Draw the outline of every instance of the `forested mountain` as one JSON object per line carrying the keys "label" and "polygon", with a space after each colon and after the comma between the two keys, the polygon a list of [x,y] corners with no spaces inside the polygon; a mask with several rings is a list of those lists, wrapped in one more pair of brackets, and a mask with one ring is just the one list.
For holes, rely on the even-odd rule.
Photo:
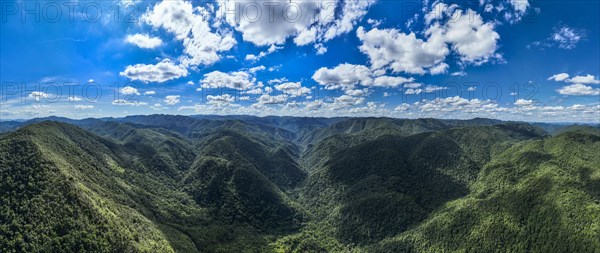
{"label": "forested mountain", "polygon": [[286,117],[150,115],[115,118],[74,120],[63,118],[49,118],[3,124],[0,139],[0,249],[6,252],[447,252],[455,251],[480,252],[593,252],[600,249],[600,132],[597,127],[522,123],[483,119],[461,120],[366,118],[302,118]]}

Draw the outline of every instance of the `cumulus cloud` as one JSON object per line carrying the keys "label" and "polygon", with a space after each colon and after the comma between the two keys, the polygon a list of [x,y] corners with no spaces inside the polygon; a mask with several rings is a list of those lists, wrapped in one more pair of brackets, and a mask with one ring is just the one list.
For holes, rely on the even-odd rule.
{"label": "cumulus cloud", "polygon": [[235,97],[229,94],[225,94],[221,95],[207,95],[207,100],[208,100],[207,104],[227,104],[231,103],[235,101]]}
{"label": "cumulus cloud", "polygon": [[597,79],[592,75],[589,74],[585,76],[576,76],[572,78],[571,77],[568,81],[572,83],[592,84],[600,84],[600,80]]}
{"label": "cumulus cloud", "polygon": [[162,104],[158,103],[153,104],[155,105],[150,106],[151,109],[159,111],[162,110],[169,109],[166,107],[162,106]]}
{"label": "cumulus cloud", "polygon": [[75,96],[71,96],[66,99],[70,102],[77,102],[82,101],[82,98]]}
{"label": "cumulus cloud", "polygon": [[466,14],[461,10],[456,10],[452,17],[459,17],[458,20],[453,20],[447,23],[445,28],[446,32],[444,37],[445,41],[451,43],[452,49],[460,55],[462,60],[466,62],[479,64],[484,63],[493,58],[500,57],[496,54],[497,46],[497,42],[500,37],[498,33],[494,31],[494,24],[490,22],[485,23],[480,15],[470,10]]}
{"label": "cumulus cloud", "polygon": [[468,99],[457,96],[452,97],[442,98],[438,98],[431,100],[426,100],[417,104],[419,109],[422,111],[444,113],[457,111],[470,112],[468,113],[479,112],[487,112],[495,110],[497,108],[497,104],[490,100]]}
{"label": "cumulus cloud", "polygon": [[190,2],[181,0],[172,0],[168,1],[162,1],[154,6],[153,8],[143,15],[143,19],[154,28],[162,28],[174,35],[177,40],[181,41],[184,48],[185,55],[180,57],[181,64],[186,67],[190,66],[207,65],[213,64],[221,59],[220,52],[228,51],[237,44],[231,32],[224,29],[213,31],[209,23],[210,16],[212,15],[211,10],[200,6],[193,7]]}
{"label": "cumulus cloud", "polygon": [[274,95],[264,94],[260,96],[257,103],[252,106],[258,106],[268,104],[281,104],[287,101],[288,97],[288,95],[286,94]]}
{"label": "cumulus cloud", "polygon": [[255,73],[259,71],[262,71],[266,69],[266,67],[262,65],[254,67],[248,69],[249,72],[251,73]]}
{"label": "cumulus cloud", "polygon": [[431,93],[442,90],[446,90],[449,88],[447,87],[432,85],[427,85],[425,88],[424,92],[429,93]]}
{"label": "cumulus cloud", "polygon": [[36,101],[40,101],[41,99],[48,98],[49,96],[48,94],[44,92],[34,91],[27,96],[30,98],[34,99]]}
{"label": "cumulus cloud", "polygon": [[87,110],[92,109],[95,107],[92,105],[74,105],[74,109],[77,110]]}
{"label": "cumulus cloud", "polygon": [[140,95],[140,94],[136,88],[129,86],[125,86],[119,90],[120,93],[124,95]]}
{"label": "cumulus cloud", "polygon": [[559,89],[558,92],[563,95],[593,95],[600,95],[600,89],[585,85],[584,84],[576,83],[577,84],[573,84],[566,86],[565,86]]}
{"label": "cumulus cloud", "polygon": [[372,84],[372,86],[379,87],[389,87],[394,88],[399,86],[405,83],[414,81],[414,78],[409,78],[394,76],[380,76],[375,78]]}
{"label": "cumulus cloud", "polygon": [[[480,5],[484,6],[484,11],[494,14],[497,17],[502,18],[510,23],[516,23],[520,21],[527,13],[531,9],[531,5],[528,0],[504,0],[500,1],[488,0],[479,0]],[[495,21],[500,23],[500,20]]]}
{"label": "cumulus cloud", "polygon": [[112,103],[113,105],[128,106],[144,106],[148,104],[145,102],[143,102],[132,100],[116,99],[118,100],[113,100]]}
{"label": "cumulus cloud", "polygon": [[342,95],[338,97],[335,97],[333,100],[332,106],[331,104],[332,109],[337,110],[361,104],[365,101],[365,97],[357,97],[349,95]]}
{"label": "cumulus cloud", "polygon": [[358,49],[368,56],[371,64],[371,68],[378,69],[389,67],[395,72],[404,72],[414,74],[421,74],[425,73],[427,68],[430,68],[442,63],[449,51],[442,37],[441,29],[436,28],[427,31],[431,39],[428,41],[418,39],[414,33],[406,34],[400,32],[396,29],[382,29],[374,28],[367,32],[362,26],[357,29],[357,35],[362,44]]}
{"label": "cumulus cloud", "polygon": [[148,91],[144,92],[144,95],[154,95],[157,93],[154,91]]}
{"label": "cumulus cloud", "polygon": [[119,73],[120,75],[128,78],[131,80],[138,80],[144,82],[163,82],[167,81],[188,75],[188,70],[178,65],[167,59],[164,60],[154,65],[150,64],[141,64],[131,65],[127,66],[125,70]]}
{"label": "cumulus cloud", "polygon": [[[295,44],[300,46],[318,42],[327,41],[352,30],[357,20],[361,19],[366,13],[368,7],[376,0],[338,0],[326,2],[315,0],[301,0],[291,2],[287,0],[277,0],[269,2],[248,2],[243,4],[233,1],[219,1],[218,17],[227,23],[242,34],[243,40],[259,46],[279,44],[284,44],[286,40],[291,38]],[[322,49],[317,49],[322,52]]]}
{"label": "cumulus cloud", "polygon": [[416,89],[414,88],[419,88],[423,85],[419,83],[408,83],[403,85],[405,86],[403,87],[407,88]]}
{"label": "cumulus cloud", "polygon": [[357,29],[357,35],[362,44],[359,49],[369,57],[372,69],[388,68],[395,72],[404,72],[412,74],[437,74],[446,73],[448,66],[444,61],[450,53],[448,46],[460,57],[461,62],[476,65],[485,63],[493,59],[501,59],[501,55],[496,52],[498,47],[497,43],[500,37],[494,29],[494,24],[490,22],[484,22],[479,14],[471,10],[465,12],[458,8],[451,13],[443,13],[430,14],[426,18],[428,22],[436,21],[427,28],[424,33],[424,38],[418,38],[415,33],[404,34],[397,29],[382,29],[374,28],[367,32],[362,26]]}
{"label": "cumulus cloud", "polygon": [[296,97],[303,96],[307,95],[311,93],[311,89],[302,86],[300,82],[286,82],[288,83],[284,83],[277,85],[274,86],[276,90],[278,90],[292,97]]}
{"label": "cumulus cloud", "polygon": [[360,84],[366,86],[371,85],[372,81],[371,74],[371,70],[365,66],[361,65],[356,65],[345,63],[339,65],[332,69],[327,68],[323,67],[319,69],[313,74],[312,78],[321,85],[325,85],[325,89],[353,89],[355,85]]}
{"label": "cumulus cloud", "polygon": [[423,92],[423,90],[419,88],[409,88],[404,91],[404,94],[409,95],[414,95],[419,94]]}
{"label": "cumulus cloud", "polygon": [[132,35],[128,35],[125,40],[125,41],[129,43],[137,46],[141,48],[150,49],[152,49],[158,47],[162,45],[162,41],[160,38],[156,37],[150,37],[149,35],[136,33],[136,34]]}
{"label": "cumulus cloud", "polygon": [[179,103],[180,103],[180,96],[178,95],[169,95],[164,97],[166,98],[163,101],[168,105],[175,105]]}
{"label": "cumulus cloud", "polygon": [[449,75],[453,76],[466,76],[467,74],[466,72],[462,71],[456,71],[458,72],[454,72]]}
{"label": "cumulus cloud", "polygon": [[280,47],[273,45],[272,45],[265,51],[261,52],[257,55],[251,54],[246,55],[245,60],[252,61],[257,61],[262,58],[277,51],[278,50],[282,49],[284,47]]}
{"label": "cumulus cloud", "polygon": [[366,88],[364,89],[358,89],[346,90],[343,92],[347,95],[353,96],[355,97],[359,97],[363,96],[367,94],[369,90]]}
{"label": "cumulus cloud", "polygon": [[214,71],[203,75],[205,76],[201,81],[201,88],[227,88],[239,90],[247,90],[253,88],[255,85],[255,78],[248,73],[243,71],[238,71],[229,73],[225,73],[220,71]]}
{"label": "cumulus cloud", "polygon": [[556,74],[551,76],[546,80],[563,81],[564,81],[568,79],[569,78],[569,74],[565,73],[558,73],[560,74]]}
{"label": "cumulus cloud", "polygon": [[569,79],[570,75],[566,73],[559,73],[561,74],[556,74],[549,77],[547,80],[550,80],[559,81],[571,83],[588,84],[600,84],[600,80],[596,79],[594,75],[588,74],[587,75],[575,76]]}
{"label": "cumulus cloud", "polygon": [[515,101],[514,105],[521,106],[528,106],[533,105],[533,100],[532,100],[519,99]]}

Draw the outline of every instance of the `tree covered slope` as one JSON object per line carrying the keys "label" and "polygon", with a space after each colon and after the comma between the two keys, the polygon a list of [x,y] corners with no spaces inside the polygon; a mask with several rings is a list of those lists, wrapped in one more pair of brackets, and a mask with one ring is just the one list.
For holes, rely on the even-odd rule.
{"label": "tree covered slope", "polygon": [[431,252],[456,251],[468,251],[489,252],[498,250],[520,252],[597,252],[600,247],[600,155],[600,131],[588,129],[567,132],[541,140],[537,140],[520,143],[502,153],[486,165],[471,188],[471,192],[468,196],[448,203],[432,215],[424,222],[413,229],[381,243],[374,248],[377,252],[402,251]]}
{"label": "tree covered slope", "polygon": [[11,125],[12,130],[0,136],[0,249],[9,252],[442,252],[596,252],[600,245],[600,131],[595,127],[575,126],[552,127],[552,135],[536,125],[483,119],[463,120],[360,118],[310,118],[231,116],[193,116],[150,115],[111,119],[73,120],[55,117],[53,121],[36,120]]}

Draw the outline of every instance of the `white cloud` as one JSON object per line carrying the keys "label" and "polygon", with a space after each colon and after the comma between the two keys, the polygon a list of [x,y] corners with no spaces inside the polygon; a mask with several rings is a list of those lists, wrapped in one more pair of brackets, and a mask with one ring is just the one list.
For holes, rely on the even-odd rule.
{"label": "white cloud", "polygon": [[378,20],[377,20],[369,18],[368,20],[367,18],[367,23],[371,25],[372,27],[376,27],[380,26],[383,22],[384,21]]}
{"label": "white cloud", "polygon": [[262,71],[266,69],[266,67],[262,65],[254,67],[248,69],[249,72],[251,73],[255,73],[259,71]]}
{"label": "white cloud", "polygon": [[419,93],[423,92],[423,90],[419,88],[408,88],[410,89],[406,89],[404,93],[407,95],[421,94]]}
{"label": "white cloud", "polygon": [[[531,8],[531,6],[528,0],[504,0],[500,1],[484,0],[480,0],[479,2],[481,6],[483,6],[485,12],[492,13],[494,16],[502,18],[512,24],[519,22]],[[500,20],[496,20],[497,23],[500,23]]]}
{"label": "white cloud", "polygon": [[289,81],[288,80],[288,79],[284,77],[280,78],[276,78],[268,81],[269,84],[277,83],[281,83]]}
{"label": "white cloud", "polygon": [[454,72],[449,75],[453,76],[466,76],[467,74],[466,72],[462,71],[456,71],[458,72]]}
{"label": "white cloud", "polygon": [[36,100],[37,101],[39,101],[44,98],[48,98],[49,96],[48,94],[44,92],[34,91],[27,96],[30,98],[32,98]]}
{"label": "white cloud", "polygon": [[262,58],[277,51],[278,50],[282,49],[284,47],[280,47],[273,45],[272,45],[265,51],[261,52],[257,55],[251,54],[246,55],[245,60],[252,61],[257,61]]}
{"label": "white cloud", "polygon": [[126,95],[140,95],[140,94],[136,88],[129,86],[125,86],[119,90],[120,93]]}
{"label": "white cloud", "polygon": [[382,29],[374,28],[368,32],[362,27],[357,28],[357,36],[363,44],[358,48],[369,57],[372,69],[390,68],[395,72],[405,72],[413,74],[424,74],[427,68],[430,68],[442,63],[449,51],[439,28],[432,29],[427,32],[430,36],[430,41],[425,41],[417,38],[414,33],[407,34],[401,33],[395,29]]}
{"label": "white cloud", "polygon": [[187,84],[189,85],[193,85],[196,84],[192,81],[188,81]]}
{"label": "white cloud", "polygon": [[179,103],[180,103],[180,96],[178,95],[169,95],[164,97],[166,98],[163,101],[168,105],[175,105]]}
{"label": "white cloud", "polygon": [[421,111],[428,112],[445,113],[458,111],[470,113],[478,112],[481,113],[486,112],[488,113],[497,109],[497,104],[492,101],[488,100],[471,99],[467,99],[457,96],[453,97],[442,98],[438,98],[431,100],[426,100],[422,102],[418,102],[417,106]]}
{"label": "white cloud", "polygon": [[574,28],[564,25],[558,25],[553,28],[553,33],[548,37],[544,40],[540,41],[535,41],[528,45],[527,44],[527,48],[536,47],[541,49],[555,47],[563,49],[572,49],[576,47],[578,43],[585,39],[586,35],[586,31],[583,29],[578,29]]}
{"label": "white cloud", "polygon": [[244,94],[259,95],[263,93],[263,92],[262,88],[256,88],[252,89],[242,92]]}
{"label": "white cloud", "polygon": [[556,43],[559,48],[566,49],[571,49],[575,48],[578,42],[584,38],[584,33],[582,32],[567,26],[563,26],[561,27],[555,27],[554,32],[550,37],[551,40]]}
{"label": "white cloud", "polygon": [[266,104],[281,104],[287,101],[288,97],[288,95],[286,94],[274,95],[274,96],[266,94],[264,94],[259,97],[257,104],[261,105]]}
{"label": "white cloud", "polygon": [[229,73],[225,73],[220,71],[214,71],[203,75],[205,77],[201,80],[202,88],[227,88],[241,90],[247,90],[253,88],[256,80],[249,74],[247,72],[239,71]]}
{"label": "white cloud", "polygon": [[475,12],[470,10],[465,13],[461,10],[457,10],[453,13],[453,17],[459,17],[458,20],[453,19],[446,24],[445,28],[446,32],[444,36],[445,41],[452,44],[452,49],[459,54],[464,62],[479,64],[484,63],[493,58],[499,58],[500,56],[496,54],[497,46],[497,42],[500,38],[499,34],[494,31],[494,24],[490,22],[485,23],[480,15]]}
{"label": "white cloud", "polygon": [[269,2],[256,2],[241,4],[234,1],[219,1],[218,18],[222,19],[236,30],[242,33],[243,40],[259,46],[278,44],[284,44],[288,38],[292,38],[295,44],[300,46],[312,43],[327,41],[352,30],[356,22],[366,14],[366,9],[376,0],[347,0],[343,1],[337,0],[326,2],[315,0],[301,0],[291,2],[287,0],[276,0]]}
{"label": "white cloud", "polygon": [[600,80],[596,79],[594,75],[588,74],[584,76],[575,76],[569,79],[570,75],[566,73],[559,73],[561,74],[556,74],[552,76],[550,76],[547,80],[561,81],[570,83],[589,84],[600,84]]}
{"label": "white cloud", "polygon": [[70,102],[77,102],[82,101],[82,98],[75,96],[71,96],[66,99]]}
{"label": "white cloud", "polygon": [[117,99],[119,100],[113,100],[112,103],[113,105],[130,106],[144,106],[148,104],[145,102],[143,102],[131,100],[127,101],[129,100]]}
{"label": "white cloud", "polygon": [[334,100],[332,104],[332,109],[336,110],[361,104],[365,101],[365,97],[358,97],[347,95],[341,95],[341,96],[334,98]]}
{"label": "white cloud", "polygon": [[433,75],[441,74],[446,73],[448,68],[449,68],[449,65],[445,63],[441,63],[439,64],[434,66],[429,69],[429,73]]}
{"label": "white cloud", "polygon": [[343,92],[347,95],[357,97],[365,96],[367,94],[368,90],[367,88],[363,89],[358,89],[346,90]]}
{"label": "white cloud", "polygon": [[153,104],[155,105],[150,106],[151,109],[159,111],[162,110],[169,109],[163,106],[161,105],[163,104],[157,103]]}
{"label": "white cloud", "polygon": [[207,95],[207,100],[208,100],[207,104],[227,104],[231,103],[235,101],[235,97],[234,97],[229,94],[224,94],[222,95]]}
{"label": "white cloud", "polygon": [[282,91],[284,94],[288,94],[292,97],[304,96],[310,94],[311,92],[312,91],[308,88],[304,87],[303,88],[300,82],[286,82],[288,83],[284,83],[277,85],[274,86],[276,90]]}
{"label": "white cloud", "polygon": [[343,5],[341,16],[341,19],[336,19],[332,26],[328,28],[324,36],[326,40],[328,40],[348,32],[352,30],[356,21],[363,17],[367,13],[367,9],[374,3],[377,1],[373,0],[347,0],[345,1],[339,1],[337,5]]}
{"label": "white cloud", "polygon": [[419,88],[423,85],[419,83],[408,83],[403,85],[405,86],[403,87],[407,88],[416,89],[414,88]]}
{"label": "white cloud", "polygon": [[[218,14],[231,26],[241,33],[244,41],[251,42],[259,46],[278,44],[283,44],[287,38],[296,36],[308,28],[314,21],[307,19],[307,15],[315,12],[313,1],[299,1],[292,5],[287,1],[283,0],[276,0],[267,5],[260,4],[263,2],[255,2],[243,4],[233,1],[220,1]],[[287,17],[296,17],[297,14],[300,20],[293,22],[286,20]],[[305,10],[303,13],[299,13],[295,7]]]}
{"label": "white cloud", "polygon": [[569,78],[569,74],[565,73],[559,73],[561,74],[556,74],[551,76],[546,80],[563,81],[564,81]]}
{"label": "white cloud", "polygon": [[449,87],[445,87],[433,85],[427,85],[425,88],[424,92],[428,93],[432,93],[437,91],[449,89],[447,88]]}
{"label": "white cloud", "polygon": [[[394,72],[404,72],[414,74],[437,74],[446,73],[449,66],[444,61],[450,53],[448,46],[459,56],[462,63],[479,65],[494,59],[501,59],[501,55],[496,53],[498,41],[500,37],[494,30],[494,24],[490,22],[485,23],[479,14],[471,10],[465,12],[457,8],[453,13],[442,12],[434,15],[441,15],[434,19],[438,20],[425,30],[423,39],[417,37],[416,33],[405,34],[396,29],[381,29],[375,28],[367,32],[362,26],[357,29],[357,36],[363,44],[358,48],[369,57],[372,69],[390,68]],[[429,18],[430,23],[434,18]]]}
{"label": "white cloud", "polygon": [[514,105],[523,106],[528,106],[533,105],[533,101],[531,100],[519,99],[515,101]]}
{"label": "white cloud", "polygon": [[199,6],[193,7],[191,3],[183,0],[171,0],[169,1],[163,1],[157,4],[149,11],[142,16],[144,20],[155,28],[163,28],[167,31],[175,35],[176,39],[182,41],[185,55],[180,57],[180,62],[184,66],[210,65],[222,59],[218,52],[228,51],[237,43],[230,31],[223,29],[213,32],[208,22],[211,11]]}
{"label": "white cloud", "polygon": [[144,92],[144,95],[154,95],[157,93],[154,91],[148,91]]}
{"label": "white cloud", "polygon": [[600,95],[600,89],[596,88],[591,88],[593,87],[585,85],[583,84],[578,83],[566,86],[565,86],[559,89],[558,92],[563,95]]}
{"label": "white cloud", "polygon": [[372,86],[379,87],[389,87],[394,88],[400,86],[400,85],[405,83],[414,81],[414,78],[409,78],[394,76],[380,76],[375,78],[372,84]]}
{"label": "white cloud", "polygon": [[589,74],[585,76],[576,76],[572,78],[571,77],[568,81],[572,83],[591,84],[600,84],[600,80],[597,79],[592,75]]}
{"label": "white cloud", "polygon": [[149,35],[136,33],[136,34],[132,35],[128,35],[125,40],[127,42],[131,44],[133,44],[141,48],[150,49],[152,49],[158,47],[162,45],[162,41],[160,38],[156,37],[150,37]]}
{"label": "white cloud", "polygon": [[95,107],[92,105],[74,105],[74,109],[77,110],[87,110],[92,109]]}
{"label": "white cloud", "polygon": [[322,43],[318,43],[314,45],[314,47],[317,51],[316,52],[317,55],[321,55],[326,53],[328,50]]}
{"label": "white cloud", "polygon": [[354,65],[346,63],[339,65],[332,69],[327,68],[323,67],[317,70],[312,77],[316,81],[320,84],[325,86],[326,89],[353,89],[355,85],[360,84],[365,86],[369,86],[372,82],[371,73],[370,69],[362,65]]}
{"label": "white cloud", "polygon": [[171,61],[165,58],[164,60],[154,65],[148,64],[141,64],[131,65],[127,66],[125,70],[119,73],[120,75],[128,78],[131,80],[137,80],[145,82],[163,82],[181,77],[188,75],[188,71],[184,68],[175,64]]}

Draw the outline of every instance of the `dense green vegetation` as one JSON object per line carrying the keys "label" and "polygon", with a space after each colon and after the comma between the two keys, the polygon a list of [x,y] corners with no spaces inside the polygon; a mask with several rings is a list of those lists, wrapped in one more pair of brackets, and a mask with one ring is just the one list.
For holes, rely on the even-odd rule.
{"label": "dense green vegetation", "polygon": [[600,131],[597,127],[530,124],[483,119],[463,120],[364,118],[313,118],[228,116],[193,116],[150,115],[111,119],[70,120],[62,118],[38,119],[27,122],[11,122],[0,128],[7,132],[0,136],[0,249],[9,252],[452,252],[597,252],[600,246]]}

